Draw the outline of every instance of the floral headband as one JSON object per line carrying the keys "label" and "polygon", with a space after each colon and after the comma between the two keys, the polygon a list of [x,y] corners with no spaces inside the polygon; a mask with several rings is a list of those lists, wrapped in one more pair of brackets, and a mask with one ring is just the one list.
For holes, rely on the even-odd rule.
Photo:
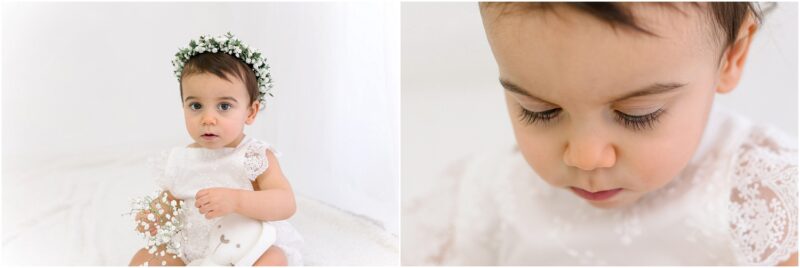
{"label": "floral headband", "polygon": [[223,52],[236,57],[249,65],[255,73],[257,80],[259,91],[259,100],[263,107],[266,94],[273,96],[271,92],[273,85],[267,61],[258,50],[251,48],[242,42],[229,32],[223,36],[213,37],[206,35],[200,36],[198,40],[191,40],[187,48],[180,48],[171,64],[175,67],[175,74],[179,82],[185,63],[193,56],[206,52],[216,53]]}

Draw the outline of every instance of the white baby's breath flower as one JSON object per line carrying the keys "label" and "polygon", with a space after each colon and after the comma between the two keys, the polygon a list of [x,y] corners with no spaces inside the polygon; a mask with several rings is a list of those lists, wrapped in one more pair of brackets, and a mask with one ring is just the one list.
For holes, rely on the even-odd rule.
{"label": "white baby's breath flower", "polygon": [[[174,206],[178,204],[183,204],[183,201],[176,202],[175,200],[171,200],[171,202],[167,202],[167,194],[155,191],[153,197],[147,196],[141,198],[133,199],[131,204],[132,208],[130,214],[132,215],[145,215],[146,221],[134,217],[137,226],[144,226],[143,230],[155,229],[155,234],[151,234],[149,231],[145,231],[141,234],[145,241],[149,253],[154,254],[159,246],[166,245],[167,252],[176,252],[180,246],[175,239],[171,238],[184,230],[184,223],[177,217],[183,213],[183,209]],[[168,221],[164,222],[156,221],[157,217],[156,214],[165,215]],[[162,201],[164,204],[158,204],[157,201]],[[173,211],[168,213],[168,210]]]}

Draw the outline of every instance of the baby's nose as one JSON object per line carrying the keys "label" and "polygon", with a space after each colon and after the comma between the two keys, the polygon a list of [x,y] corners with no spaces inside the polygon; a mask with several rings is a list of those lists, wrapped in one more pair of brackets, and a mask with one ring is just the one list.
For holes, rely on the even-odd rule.
{"label": "baby's nose", "polygon": [[599,168],[606,168],[615,166],[616,156],[616,150],[614,145],[596,132],[589,131],[585,131],[573,136],[568,142],[563,155],[563,161],[566,165],[578,168],[582,170],[590,171]]}
{"label": "baby's nose", "polygon": [[207,113],[202,116],[201,123],[204,125],[215,125],[216,123],[216,118],[213,114]]}
{"label": "baby's nose", "polygon": [[564,158],[563,160],[566,165],[575,167],[586,171],[590,171],[599,168],[606,168],[614,166],[616,158],[616,153],[613,147],[608,144],[604,145],[590,144],[580,144],[570,143],[564,154]]}

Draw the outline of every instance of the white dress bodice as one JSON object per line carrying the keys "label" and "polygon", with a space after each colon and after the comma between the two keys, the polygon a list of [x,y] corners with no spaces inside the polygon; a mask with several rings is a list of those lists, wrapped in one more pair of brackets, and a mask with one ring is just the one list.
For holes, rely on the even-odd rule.
{"label": "white dress bodice", "polygon": [[[207,247],[208,236],[212,227],[220,218],[206,219],[195,206],[195,194],[202,189],[217,187],[249,190],[253,190],[252,182],[260,175],[268,169],[267,149],[271,151],[277,158],[281,154],[267,143],[246,136],[235,148],[206,149],[204,148],[176,147],[151,160],[151,164],[155,170],[156,183],[160,188],[171,192],[174,197],[185,202],[184,219],[187,224],[183,232],[179,233],[177,238],[187,242],[181,247],[184,262],[188,263],[203,256]],[[302,243],[302,238],[287,221],[273,221],[269,223],[277,228],[277,240],[274,245],[281,247],[286,254],[290,264],[299,265],[302,261],[297,246]]]}
{"label": "white dress bodice", "polygon": [[797,251],[797,151],[795,143],[771,128],[753,125],[744,119],[726,111],[714,109],[699,149],[680,175],[664,187],[648,194],[632,206],[616,209],[601,209],[593,207],[567,190],[553,187],[539,178],[516,149],[464,159],[449,169],[450,173],[433,183],[429,191],[412,198],[403,206],[404,230],[403,262],[408,264],[495,265],[775,265]]}

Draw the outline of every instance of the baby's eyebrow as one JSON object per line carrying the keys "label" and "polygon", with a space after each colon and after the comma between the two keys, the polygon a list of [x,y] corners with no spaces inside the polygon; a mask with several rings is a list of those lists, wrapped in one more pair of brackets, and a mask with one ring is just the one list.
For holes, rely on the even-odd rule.
{"label": "baby's eyebrow", "polygon": [[238,103],[238,101],[234,98],[229,96],[226,96],[218,98],[218,100],[232,100],[234,102]]}
{"label": "baby's eyebrow", "polygon": [[501,85],[507,90],[511,92],[526,96],[540,102],[551,103],[551,102],[542,99],[538,97],[534,96],[525,90],[521,87],[507,80],[500,78],[499,80]]}
{"label": "baby's eyebrow", "polygon": [[[629,93],[627,93],[617,98],[614,98],[612,102],[616,102],[636,97],[666,93],[683,87],[687,84],[685,83],[677,83],[674,82],[670,83],[655,83]],[[532,98],[539,101],[551,103],[533,95],[521,87],[507,80],[501,78],[500,83],[506,90]]]}
{"label": "baby's eyebrow", "polygon": [[[238,100],[230,96],[222,96],[224,97],[219,97],[218,100],[232,100],[234,102],[238,103]],[[184,102],[189,101],[191,99],[198,99],[198,98],[193,96],[189,96],[185,98]]]}
{"label": "baby's eyebrow", "polygon": [[616,102],[631,98],[642,96],[651,95],[661,94],[665,93],[681,88],[687,84],[685,83],[677,83],[674,82],[670,83],[655,83],[635,91],[626,94],[613,100],[612,102]]}

